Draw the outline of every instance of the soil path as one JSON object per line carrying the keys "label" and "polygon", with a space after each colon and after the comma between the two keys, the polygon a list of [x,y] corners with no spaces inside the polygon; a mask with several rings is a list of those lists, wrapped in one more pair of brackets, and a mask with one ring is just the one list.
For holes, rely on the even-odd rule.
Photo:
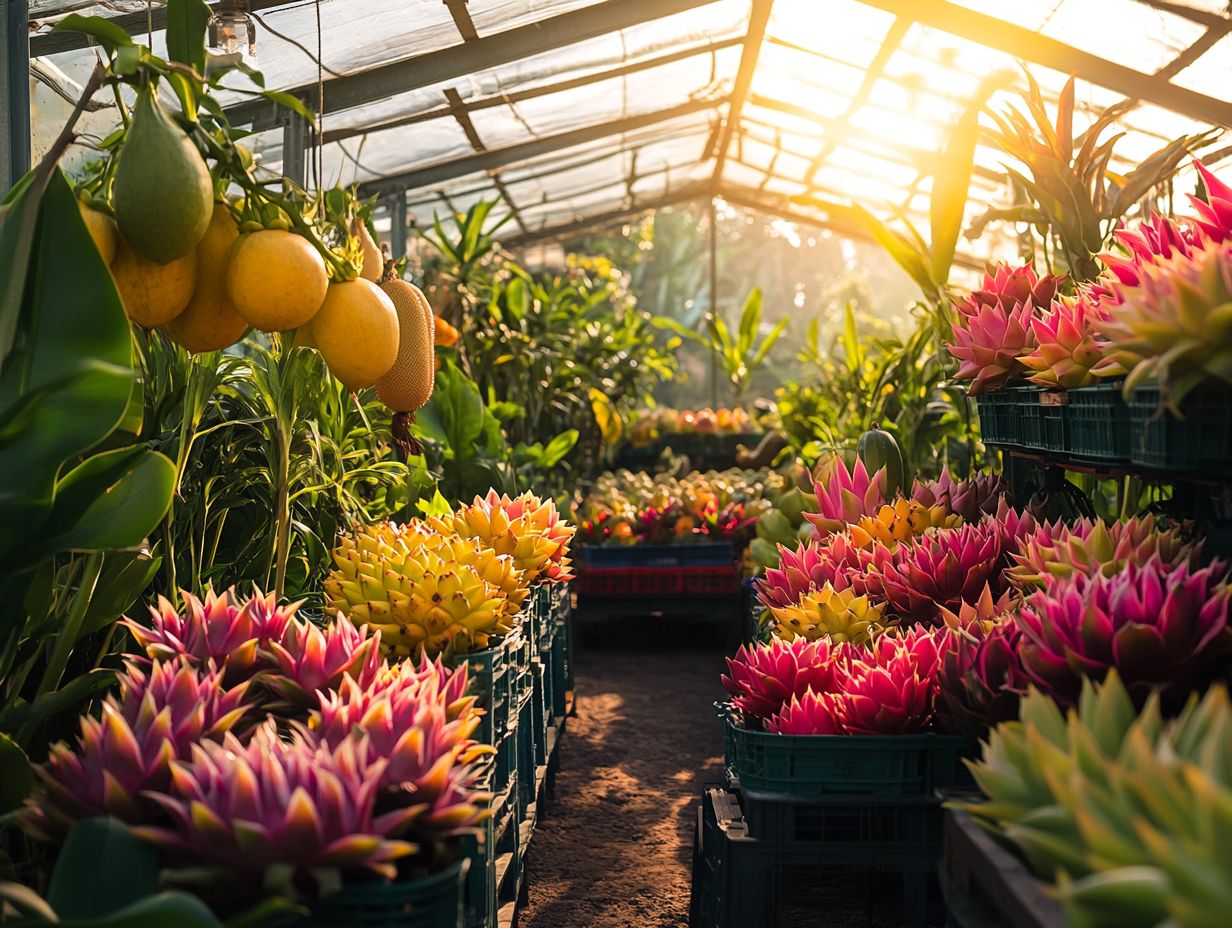
{"label": "soil path", "polygon": [[520,918],[521,928],[687,928],[690,885],[690,861],[697,806],[703,784],[719,780],[722,754],[721,729],[712,704],[724,694],[718,679],[723,666],[722,649],[701,635],[703,644],[660,642],[640,635],[621,646],[579,643],[577,655],[577,717],[570,719],[560,748],[562,765],[547,816],[537,828],[528,856],[529,898]]}

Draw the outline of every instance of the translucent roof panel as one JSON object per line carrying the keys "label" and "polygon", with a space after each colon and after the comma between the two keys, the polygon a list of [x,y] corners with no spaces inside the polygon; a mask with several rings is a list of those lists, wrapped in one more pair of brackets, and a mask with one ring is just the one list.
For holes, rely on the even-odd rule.
{"label": "translucent roof panel", "polygon": [[[1001,71],[1015,84],[990,100],[994,112],[1019,103],[1026,65],[1052,108],[1072,71],[1077,78],[1075,124],[1080,131],[1105,107],[1131,97],[1137,103],[1111,131],[1122,133],[1109,169],[1122,175],[1174,138],[1232,124],[1232,12],[1224,0],[773,0],[766,22],[764,0],[469,0],[457,15],[442,0],[322,0],[319,36],[315,1],[250,0],[259,19],[259,65],[271,86],[315,99],[318,41],[331,111],[322,115],[324,183],[358,183],[365,194],[405,196],[413,221],[497,197],[496,215],[512,214],[523,238],[688,195],[730,194],[782,214],[826,223],[826,203],[857,201],[885,219],[905,219],[926,230],[932,178],[957,118],[987,76]],[[967,219],[1008,201],[1005,154],[981,143],[976,152]],[[51,22],[69,10],[143,19],[145,0],[30,0],[38,47]],[[51,90],[45,73],[35,91],[35,146],[46,145],[67,105]],[[263,171],[279,173],[283,163],[283,133],[249,112],[261,130],[250,139]],[[979,241],[962,243],[974,255],[1011,254],[1014,229],[994,226]],[[47,59],[72,87],[92,52],[83,48]],[[102,108],[84,123],[94,136],[104,135],[115,112]],[[378,92],[371,70],[383,72]]]}

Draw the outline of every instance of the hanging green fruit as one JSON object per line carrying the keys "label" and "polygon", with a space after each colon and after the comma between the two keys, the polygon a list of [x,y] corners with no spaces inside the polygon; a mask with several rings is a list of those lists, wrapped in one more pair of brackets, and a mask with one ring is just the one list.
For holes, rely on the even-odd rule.
{"label": "hanging green fruit", "polygon": [[168,117],[159,104],[151,87],[147,85],[140,91],[125,141],[118,158],[113,186],[116,221],[123,237],[142,258],[158,264],[167,264],[186,255],[194,249],[203,237],[213,212],[214,190],[209,170],[197,149],[185,132]]}

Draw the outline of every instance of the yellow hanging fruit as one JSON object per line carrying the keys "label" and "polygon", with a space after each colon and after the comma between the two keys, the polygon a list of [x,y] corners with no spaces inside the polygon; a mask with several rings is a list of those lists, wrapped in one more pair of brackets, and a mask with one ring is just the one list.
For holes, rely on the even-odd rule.
{"label": "yellow hanging fruit", "polygon": [[192,297],[197,282],[197,254],[193,251],[164,265],[149,261],[137,254],[122,237],[117,242],[116,254],[110,268],[127,316],[135,323],[146,329],[166,324],[182,313]]}
{"label": "yellow hanging fruit", "polygon": [[381,280],[384,269],[384,257],[381,250],[370,234],[365,224],[356,219],[357,232],[362,248],[362,269],[360,274],[362,278],[375,283]]}
{"label": "yellow hanging fruit", "polygon": [[187,135],[163,110],[150,86],[146,84],[139,93],[125,141],[118,157],[113,188],[114,209],[119,230],[132,249],[148,261],[164,264],[182,257],[192,251],[203,237],[211,217],[214,199],[213,181],[202,157]]}
{"label": "yellow hanging fruit", "polygon": [[226,287],[237,311],[254,328],[267,332],[278,332],[299,327],[311,320],[324,301],[329,283],[328,272],[321,256],[306,238],[288,231],[268,229],[241,235],[234,243],[226,274]]}
{"label": "yellow hanging fruit", "polygon": [[393,439],[409,454],[419,453],[419,448],[409,429],[415,413],[427,403],[433,391],[435,373],[433,335],[433,314],[428,300],[416,286],[390,275],[380,286],[395,306],[399,325],[399,345],[396,359],[390,370],[376,382],[378,399],[395,413],[392,424]]}
{"label": "yellow hanging fruit", "polygon": [[115,221],[110,216],[79,201],[80,212],[84,223],[97,249],[105,264],[110,265],[115,257],[118,233]]}
{"label": "yellow hanging fruit", "polygon": [[183,312],[164,326],[164,332],[173,341],[194,353],[220,350],[233,344],[243,336],[248,327],[247,321],[236,312],[224,282],[232,247],[239,234],[235,221],[226,205],[217,202],[208,228],[197,249],[197,285],[189,304]]}
{"label": "yellow hanging fruit", "polygon": [[369,281],[360,279],[330,284],[323,303],[311,322],[311,335],[331,372],[351,390],[355,391],[371,386],[394,365],[399,349],[399,319],[394,304],[381,288]]}

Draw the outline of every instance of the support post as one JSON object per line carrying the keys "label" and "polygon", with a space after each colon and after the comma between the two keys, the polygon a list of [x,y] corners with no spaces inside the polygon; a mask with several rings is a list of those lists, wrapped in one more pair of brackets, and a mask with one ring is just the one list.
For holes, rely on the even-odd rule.
{"label": "support post", "polygon": [[284,176],[302,187],[307,187],[307,163],[309,140],[309,124],[303,117],[289,110],[282,110],[281,115],[283,134],[283,154],[282,169]]}
{"label": "support post", "polygon": [[399,191],[390,199],[389,204],[391,223],[391,258],[396,262],[407,254],[407,204],[405,191]]}
{"label": "support post", "polygon": [[[711,323],[717,318],[718,308],[717,303],[718,281],[717,258],[717,217],[716,198],[711,196],[708,207],[709,227],[709,274],[710,308],[708,318]],[[711,350],[710,360],[711,408],[718,408],[719,404],[718,382],[719,368],[717,356]]]}
{"label": "support post", "polygon": [[3,16],[0,16],[0,46],[3,50],[4,67],[0,87],[0,193],[6,192],[29,169],[31,157],[30,89],[28,22],[28,0],[7,0]]}

